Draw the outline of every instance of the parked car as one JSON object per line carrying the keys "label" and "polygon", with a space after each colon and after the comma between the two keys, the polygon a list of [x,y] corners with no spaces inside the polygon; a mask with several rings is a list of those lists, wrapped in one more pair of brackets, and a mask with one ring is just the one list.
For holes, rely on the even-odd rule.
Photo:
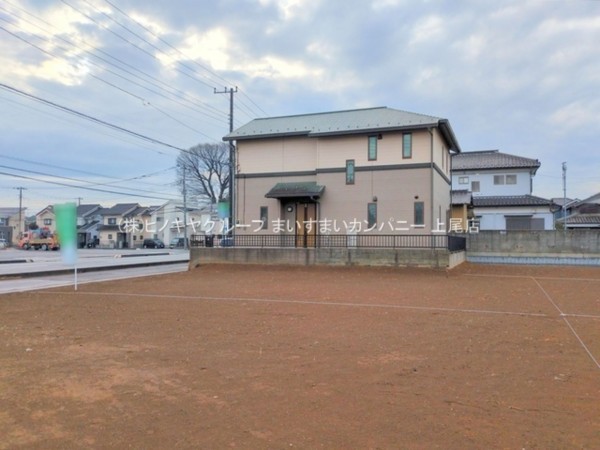
{"label": "parked car", "polygon": [[221,238],[220,243],[219,245],[222,247],[233,247],[235,244],[234,239],[235,238],[226,236]]}
{"label": "parked car", "polygon": [[145,239],[143,242],[143,248],[165,248],[165,246],[163,242],[159,239]]}
{"label": "parked car", "polygon": [[173,249],[174,248],[184,248],[184,243],[185,239],[183,238],[174,238],[170,241],[169,248]]}

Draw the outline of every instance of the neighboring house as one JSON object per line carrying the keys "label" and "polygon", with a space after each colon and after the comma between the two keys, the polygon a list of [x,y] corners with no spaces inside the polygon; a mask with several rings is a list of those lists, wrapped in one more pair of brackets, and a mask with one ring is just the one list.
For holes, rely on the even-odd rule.
{"label": "neighboring house", "polygon": [[472,193],[468,190],[453,190],[451,194],[451,215],[449,227],[449,231],[454,232],[463,233],[476,226],[474,223],[474,215]]}
{"label": "neighboring house", "polygon": [[464,152],[452,156],[452,186],[455,191],[469,191],[472,195],[473,211],[479,230],[554,230],[554,206],[552,201],[532,195],[533,178],[541,163],[537,160],[504,153],[495,150]]}
{"label": "neighboring house", "polygon": [[0,208],[0,239],[5,239],[8,244],[16,245],[18,241],[20,232],[25,230],[25,208],[19,209],[18,207],[14,208]]}
{"label": "neighboring house", "polygon": [[213,216],[209,210],[200,210],[196,208],[187,207],[186,215],[184,212],[184,205],[178,201],[171,200],[160,206],[154,208],[148,227],[149,237],[160,239],[167,245],[175,238],[183,238],[186,232],[186,227],[188,239],[195,234],[201,234],[207,232],[207,224],[210,223]]}
{"label": "neighboring house", "polygon": [[48,229],[51,233],[55,233],[56,229],[56,220],[53,205],[49,205],[43,209],[36,214],[36,222],[37,226],[41,229]]}
{"label": "neighboring house", "polygon": [[129,203],[127,204],[117,204],[110,208],[103,209],[99,212],[102,218],[102,224],[97,227],[100,248],[126,248],[133,240],[131,231],[139,231],[139,233],[132,233],[138,236],[143,236],[143,230],[136,230],[129,228],[126,219],[142,207],[136,203]]}
{"label": "neighboring house", "polygon": [[236,142],[237,170],[234,196],[236,228],[236,234],[295,234],[297,245],[306,245],[307,237],[319,234],[426,234],[445,230],[450,216],[450,155],[461,150],[448,120],[436,117],[381,107],[376,108],[256,119],[228,134],[223,140]]}
{"label": "neighboring house", "polygon": [[97,245],[99,242],[99,237],[98,226],[102,224],[102,217],[100,213],[103,208],[98,204],[84,204],[77,206],[77,224],[78,246],[79,248],[83,248],[89,245]]}
{"label": "neighboring house", "polygon": [[[566,218],[566,225],[567,229],[600,229],[600,192],[583,200],[577,200],[568,205],[568,214]],[[563,225],[565,220],[562,217],[557,220],[557,224]]]}
{"label": "neighboring house", "polygon": [[558,220],[571,214],[572,210],[572,206],[580,201],[579,199],[575,199],[560,197],[556,197],[551,199],[551,200],[555,206],[554,211],[555,225]]}

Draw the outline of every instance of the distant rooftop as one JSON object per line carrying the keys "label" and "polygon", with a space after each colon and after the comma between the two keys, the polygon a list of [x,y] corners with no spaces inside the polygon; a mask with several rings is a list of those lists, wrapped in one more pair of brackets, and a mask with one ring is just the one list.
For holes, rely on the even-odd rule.
{"label": "distant rooftop", "polygon": [[286,136],[307,136],[312,137],[402,130],[419,129],[431,127],[439,127],[451,150],[460,152],[460,147],[447,119],[384,107],[328,112],[255,119],[230,133],[222,139],[226,141],[262,138]]}
{"label": "distant rooftop", "polygon": [[[6,218],[14,216],[18,214],[19,214],[19,208],[17,207],[12,207],[14,208],[8,207],[1,207],[0,210],[0,217],[2,218]],[[23,214],[26,208],[22,208],[23,212]]]}
{"label": "distant rooftop", "polygon": [[452,156],[452,170],[500,169],[524,168],[528,168],[536,170],[542,165],[538,160],[505,153],[496,150],[486,150],[482,151],[463,152]]}
{"label": "distant rooftop", "polygon": [[473,197],[473,205],[476,207],[494,207],[523,206],[550,206],[553,201],[532,195],[520,195],[518,196],[485,196]]}

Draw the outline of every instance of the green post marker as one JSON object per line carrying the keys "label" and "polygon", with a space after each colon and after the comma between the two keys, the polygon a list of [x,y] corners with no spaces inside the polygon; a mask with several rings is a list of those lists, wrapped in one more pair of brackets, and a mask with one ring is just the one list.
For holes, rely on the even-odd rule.
{"label": "green post marker", "polygon": [[70,265],[74,265],[75,287],[77,291],[77,269],[76,265],[77,257],[77,237],[76,224],[77,220],[76,207],[75,203],[67,203],[54,205],[54,210],[56,218],[58,237],[60,244],[61,255],[64,263]]}

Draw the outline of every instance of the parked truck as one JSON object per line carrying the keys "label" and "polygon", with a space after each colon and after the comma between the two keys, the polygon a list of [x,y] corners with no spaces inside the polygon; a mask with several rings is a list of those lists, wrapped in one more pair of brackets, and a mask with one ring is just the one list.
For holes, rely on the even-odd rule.
{"label": "parked truck", "polygon": [[58,250],[60,247],[58,236],[47,229],[43,229],[39,230],[30,230],[22,233],[18,243],[18,247],[27,250],[32,248],[35,250]]}

